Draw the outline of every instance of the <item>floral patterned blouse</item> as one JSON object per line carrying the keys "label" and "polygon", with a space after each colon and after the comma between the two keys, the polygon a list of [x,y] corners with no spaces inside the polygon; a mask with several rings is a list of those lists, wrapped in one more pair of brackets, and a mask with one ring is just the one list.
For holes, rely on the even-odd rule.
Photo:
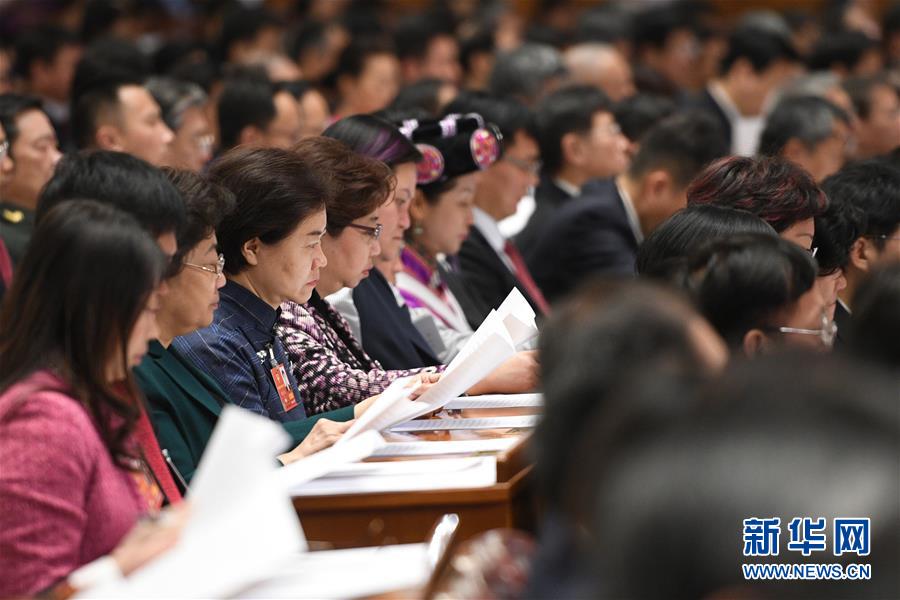
{"label": "floral patterned blouse", "polygon": [[276,330],[283,342],[308,415],[316,414],[354,404],[380,393],[396,379],[434,370],[433,368],[405,370],[384,370],[378,362],[368,356],[353,335],[347,322],[327,301],[314,291],[310,301],[302,305],[290,302],[283,304]]}

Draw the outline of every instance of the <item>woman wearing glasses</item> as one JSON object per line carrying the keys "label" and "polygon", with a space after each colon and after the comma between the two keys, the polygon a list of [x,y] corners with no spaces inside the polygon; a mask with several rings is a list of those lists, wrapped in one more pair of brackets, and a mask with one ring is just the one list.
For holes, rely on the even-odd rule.
{"label": "woman wearing glasses", "polygon": [[838,328],[827,314],[827,302],[816,284],[817,268],[814,258],[800,247],[782,238],[763,234],[743,234],[711,242],[689,259],[686,279],[688,289],[703,314],[733,350],[751,357],[787,346],[823,351],[831,348]]}
{"label": "woman wearing glasses", "polygon": [[[220,301],[219,290],[226,284],[224,255],[218,253],[218,242],[215,231],[223,217],[233,209],[234,197],[229,191],[199,175],[186,171],[169,171],[168,175],[184,197],[188,215],[178,242],[179,250],[173,260],[182,269],[168,281],[169,293],[161,297],[158,315],[159,338],[151,342],[147,356],[135,371],[139,385],[146,396],[159,443],[183,487],[189,485],[223,407],[230,399],[219,383],[205,371],[199,368],[171,343],[174,339],[210,325]],[[277,457],[284,465],[332,444],[348,426],[345,422],[354,418],[354,407],[311,418],[285,422],[284,427],[298,445],[293,450]],[[355,410],[360,413],[367,405],[362,403]]]}
{"label": "woman wearing glasses", "polygon": [[380,239],[383,226],[379,221],[379,213],[386,204],[393,202],[396,182],[390,168],[383,163],[355,152],[342,142],[328,138],[319,138],[316,153],[305,153],[305,162],[317,172],[330,173],[337,190],[326,204],[327,224],[321,247],[327,262],[320,270],[315,287],[307,303],[288,302],[283,305],[279,321],[279,332],[294,368],[294,373],[308,413],[315,414],[356,404],[381,392],[395,379],[419,373],[424,369],[386,371],[365,352],[346,321],[325,297],[345,288],[354,288],[373,271],[375,258],[381,253]]}

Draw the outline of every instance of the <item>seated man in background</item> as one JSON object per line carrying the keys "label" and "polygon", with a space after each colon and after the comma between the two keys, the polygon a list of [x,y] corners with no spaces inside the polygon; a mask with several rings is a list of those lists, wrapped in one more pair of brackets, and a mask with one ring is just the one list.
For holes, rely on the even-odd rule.
{"label": "seated man in background", "polygon": [[72,139],[78,149],[102,149],[129,153],[156,166],[164,164],[173,134],[162,118],[160,107],[146,88],[141,78],[123,71],[97,69],[96,73],[82,75],[81,86],[74,91],[71,118]]}
{"label": "seated man in background", "polygon": [[832,203],[847,205],[845,210],[854,215],[859,222],[857,236],[849,250],[849,259],[843,271],[847,286],[840,291],[834,319],[848,333],[852,327],[853,299],[860,284],[870,271],[878,266],[900,262],[900,170],[886,162],[875,160],[849,165],[825,181],[822,187]]}
{"label": "seated man in background", "polygon": [[517,235],[516,243],[527,255],[542,237],[551,218],[567,201],[579,195],[584,184],[593,179],[613,177],[623,172],[628,166],[628,141],[622,134],[613,114],[612,104],[603,92],[590,85],[575,85],[562,88],[546,97],[535,109],[535,131],[543,167],[542,177],[535,191],[535,210],[524,230]]}
{"label": "seated man in background", "polygon": [[700,114],[683,114],[667,118],[652,128],[644,137],[639,151],[627,172],[612,180],[597,181],[586,186],[582,198],[561,210],[546,227],[546,232],[535,247],[526,253],[526,259],[537,283],[552,303],[573,290],[584,280],[593,275],[634,275],[637,249],[643,238],[667,218],[685,205],[685,191],[688,184],[706,164],[728,152],[720,127],[710,117]]}
{"label": "seated man in background", "polygon": [[487,121],[496,124],[503,136],[504,148],[501,158],[481,173],[475,192],[474,223],[458,254],[461,277],[479,303],[483,316],[501,304],[512,288],[517,287],[538,314],[547,314],[549,307],[541,291],[535,283],[516,245],[500,233],[499,222],[515,213],[520,200],[536,182],[541,163],[538,145],[535,138],[531,111],[516,101],[495,99],[488,96],[464,93],[447,108],[448,113],[478,113]]}
{"label": "seated man in background", "polygon": [[0,167],[0,236],[5,244],[15,265],[20,261],[30,240],[34,222],[34,215],[40,191],[51,177],[55,167],[61,156],[55,131],[46,113],[42,110],[40,101],[36,98],[14,94],[0,95],[0,121],[6,133],[9,146],[4,160]]}
{"label": "seated man in background", "polygon": [[823,98],[808,96],[804,97],[789,97],[782,99],[768,116],[761,138],[759,151],[762,155],[783,157],[808,171],[816,182],[820,182],[837,171],[844,165],[852,125],[849,116],[840,108]]}

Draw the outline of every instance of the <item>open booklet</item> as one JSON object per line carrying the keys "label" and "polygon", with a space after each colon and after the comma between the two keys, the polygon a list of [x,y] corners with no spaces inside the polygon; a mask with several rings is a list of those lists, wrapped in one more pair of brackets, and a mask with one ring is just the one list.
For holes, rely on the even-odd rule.
{"label": "open booklet", "polygon": [[411,399],[412,385],[410,378],[394,381],[339,440],[336,446],[347,443],[358,435],[370,430],[383,431],[393,426],[440,409],[464,393],[515,354],[517,347],[535,337],[539,333],[535,321],[535,313],[518,289],[514,288],[497,310],[493,310],[445,370],[440,379],[415,401]]}

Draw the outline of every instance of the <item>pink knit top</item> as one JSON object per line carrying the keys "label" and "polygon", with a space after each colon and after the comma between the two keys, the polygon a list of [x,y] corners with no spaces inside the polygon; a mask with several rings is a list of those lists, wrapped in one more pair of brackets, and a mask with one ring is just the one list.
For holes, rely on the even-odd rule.
{"label": "pink knit top", "polygon": [[104,445],[92,419],[80,403],[69,395],[66,383],[48,371],[41,371],[13,386],[0,396],[0,597],[34,594],[54,584],[79,567],[111,551],[146,510],[146,502],[138,491],[135,479],[131,472],[117,466]]}

